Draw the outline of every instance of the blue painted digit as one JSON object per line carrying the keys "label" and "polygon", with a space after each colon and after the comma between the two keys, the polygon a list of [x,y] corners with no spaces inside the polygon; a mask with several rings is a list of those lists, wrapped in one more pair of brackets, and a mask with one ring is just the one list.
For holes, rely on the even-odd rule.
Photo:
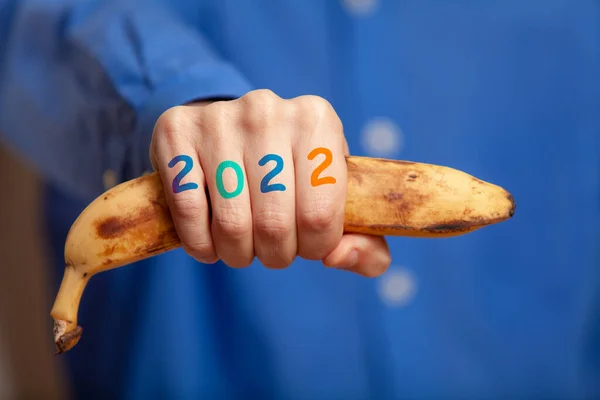
{"label": "blue painted digit", "polygon": [[266,175],[265,175],[261,182],[261,192],[266,193],[274,191],[285,191],[286,189],[285,185],[280,183],[272,184],[269,185],[269,181],[271,180],[282,171],[284,166],[284,162],[282,158],[278,155],[274,154],[267,154],[262,158],[258,162],[259,166],[263,166],[270,161],[275,161],[277,166]]}
{"label": "blue painted digit", "polygon": [[188,190],[198,189],[198,184],[191,182],[180,185],[181,180],[190,172],[193,166],[193,161],[191,157],[187,155],[178,155],[171,160],[168,165],[169,168],[173,168],[176,164],[182,161],[185,163],[184,167],[175,177],[172,183],[172,191],[175,193],[179,193]]}

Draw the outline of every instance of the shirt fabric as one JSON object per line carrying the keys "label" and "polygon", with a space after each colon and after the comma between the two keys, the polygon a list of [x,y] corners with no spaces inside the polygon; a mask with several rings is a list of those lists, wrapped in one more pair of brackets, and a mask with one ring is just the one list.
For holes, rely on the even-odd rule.
{"label": "shirt fabric", "polygon": [[222,0],[136,1],[0,0],[0,129],[3,141],[29,161],[46,179],[45,222],[56,272],[55,290],[62,275],[64,241],[71,224],[88,203],[104,191],[103,178],[108,170],[120,183],[151,169],[147,152],[155,120],[168,108],[197,99],[238,97],[255,88],[268,88],[284,98],[313,93],[331,101],[342,121],[352,154],[449,165],[506,188],[517,200],[517,212],[512,220],[452,239],[389,238],[393,262],[387,274],[370,280],[298,258],[286,271],[269,271],[257,261],[248,269],[228,269],[224,264],[202,265],[178,250],[93,277],[84,294],[79,315],[85,333],[77,347],[64,355],[78,397],[138,399],[188,398],[333,399],[467,398],[591,398],[600,396],[599,155],[598,2],[581,0],[428,1],[368,0]]}

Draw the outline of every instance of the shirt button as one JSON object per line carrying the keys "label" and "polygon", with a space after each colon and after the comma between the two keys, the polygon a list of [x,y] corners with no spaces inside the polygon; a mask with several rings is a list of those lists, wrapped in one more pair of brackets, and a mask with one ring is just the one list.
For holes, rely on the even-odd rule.
{"label": "shirt button", "polygon": [[416,294],[417,288],[416,279],[413,273],[407,269],[402,267],[392,267],[383,275],[378,280],[378,293],[382,301],[387,305],[391,307],[402,307],[407,305],[412,301]]}
{"label": "shirt button", "polygon": [[369,156],[376,157],[389,158],[401,151],[404,144],[403,132],[391,119],[383,117],[379,117],[371,120],[366,124],[362,131],[362,144]]}
{"label": "shirt button", "polygon": [[116,171],[108,169],[110,170],[105,171],[103,175],[103,182],[105,190],[108,190],[113,187],[117,185],[118,182],[117,179]]}
{"label": "shirt button", "polygon": [[374,11],[378,5],[378,0],[341,0],[344,7],[350,14],[357,16],[365,16],[369,14],[374,12]]}

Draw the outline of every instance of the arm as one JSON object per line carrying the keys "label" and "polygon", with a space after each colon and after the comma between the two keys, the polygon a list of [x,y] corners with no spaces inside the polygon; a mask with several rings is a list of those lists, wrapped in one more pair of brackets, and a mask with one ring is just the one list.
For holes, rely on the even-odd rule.
{"label": "arm", "polygon": [[151,168],[148,153],[154,123],[161,114],[170,107],[198,100],[216,98],[236,98],[251,90],[250,84],[230,65],[219,57],[200,32],[183,24],[175,14],[151,1],[147,1],[140,7],[136,7],[137,2],[126,0],[87,1],[77,0],[9,0],[7,4],[0,2],[0,46],[0,130],[3,141],[29,161],[40,174],[75,194],[88,197],[103,192],[102,175],[107,170],[115,171],[120,182],[138,176]]}

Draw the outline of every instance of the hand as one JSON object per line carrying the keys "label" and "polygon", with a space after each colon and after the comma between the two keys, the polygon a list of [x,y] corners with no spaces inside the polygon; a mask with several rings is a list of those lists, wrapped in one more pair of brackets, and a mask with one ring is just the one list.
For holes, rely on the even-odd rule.
{"label": "hand", "polygon": [[390,254],[384,238],[355,234],[343,234],[344,213],[347,185],[347,172],[345,160],[348,150],[341,122],[329,102],[317,96],[301,96],[290,100],[282,99],[269,90],[255,90],[236,100],[192,104],[169,109],[157,120],[152,139],[150,156],[154,169],[159,171],[175,226],[186,252],[201,263],[212,263],[220,259],[230,267],[247,267],[256,256],[265,267],[277,269],[289,266],[297,256],[312,260],[321,260],[325,266],[346,269],[368,277],[380,276],[390,265]]}

